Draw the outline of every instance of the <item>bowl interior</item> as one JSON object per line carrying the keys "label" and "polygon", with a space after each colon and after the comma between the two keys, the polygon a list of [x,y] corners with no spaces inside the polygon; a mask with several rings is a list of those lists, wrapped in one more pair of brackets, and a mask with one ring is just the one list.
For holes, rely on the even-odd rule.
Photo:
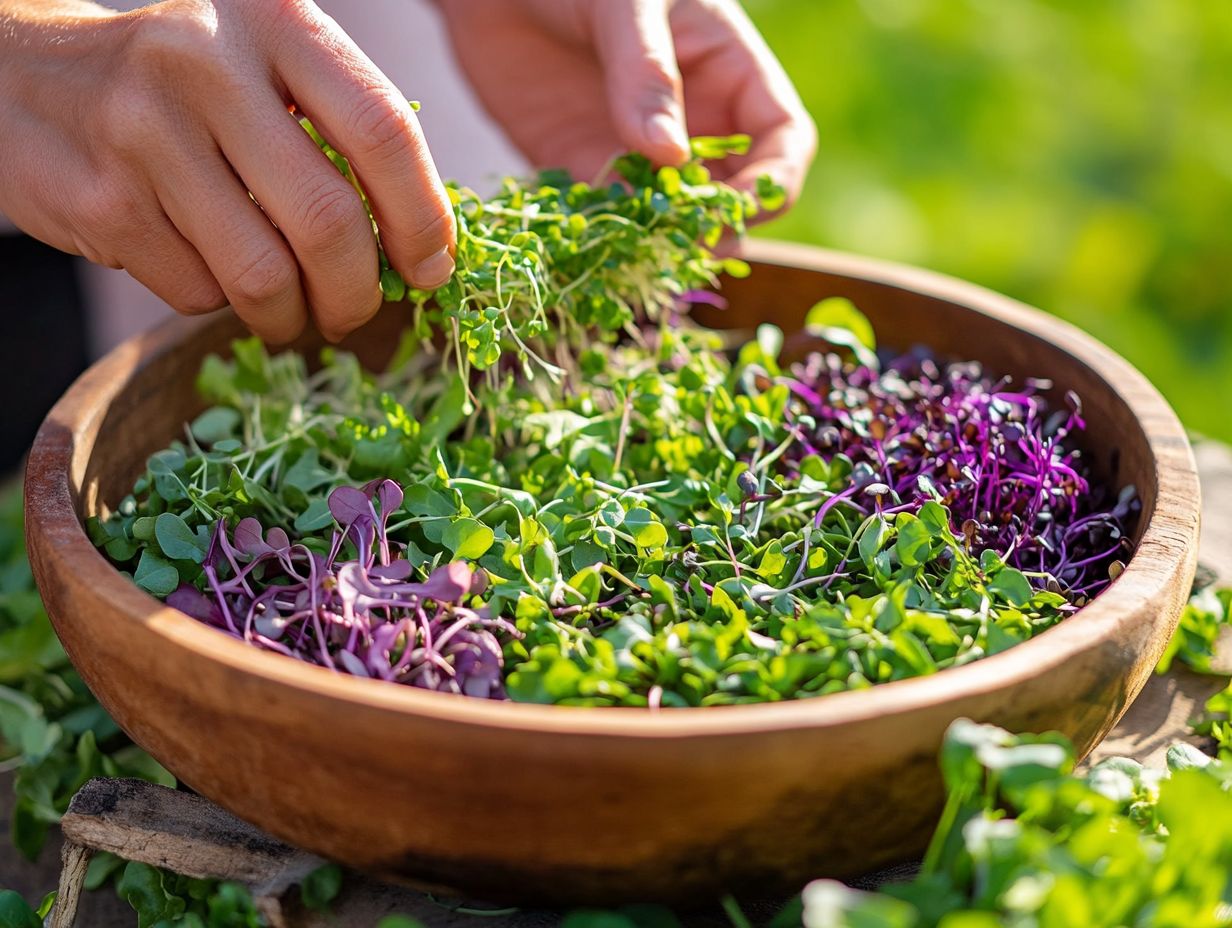
{"label": "bowl interior", "polygon": [[[982,313],[937,294],[922,293],[910,287],[910,280],[893,282],[792,264],[762,246],[761,260],[754,248],[754,273],[746,279],[725,279],[722,289],[730,304],[724,311],[698,305],[692,314],[701,324],[751,335],[758,324],[770,322],[789,334],[801,331],[806,312],[818,300],[836,296],[849,298],[873,322],[879,345],[903,351],[923,344],[945,359],[982,361],[989,374],[1050,379],[1049,400],[1055,407],[1063,403],[1067,390],[1079,395],[1087,428],[1077,440],[1095,476],[1115,490],[1131,484],[1139,493],[1143,509],[1134,531],[1139,536],[1155,505],[1155,466],[1146,431],[1118,387],[1069,351],[1071,338],[1091,339],[1054,319],[1041,328],[1039,313],[1013,306],[999,317]],[[117,394],[95,427],[98,445],[74,459],[73,482],[78,489],[78,514],[81,519],[107,512],[129,492],[147,457],[184,433],[185,425],[205,407],[193,384],[202,360],[212,352],[229,358],[232,341],[248,334],[230,313],[192,320],[174,320],[128,347],[136,354],[145,344],[175,337],[177,344],[134,371],[131,382]],[[383,370],[394,353],[407,319],[405,306],[390,305],[339,346],[355,354],[368,370]],[[314,330],[288,345],[314,362],[325,343]],[[1140,379],[1124,362],[1102,348],[1114,366],[1121,365]],[[920,272],[936,288],[938,280]]]}

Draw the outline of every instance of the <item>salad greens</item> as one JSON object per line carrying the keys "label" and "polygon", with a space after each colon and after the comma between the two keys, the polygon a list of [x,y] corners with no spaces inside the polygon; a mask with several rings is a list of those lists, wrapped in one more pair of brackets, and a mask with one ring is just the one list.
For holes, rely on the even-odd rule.
{"label": "salad greens", "polygon": [[[443,334],[446,347],[440,367],[456,367],[468,389],[472,383],[471,371],[484,372],[483,384],[496,390],[510,369],[499,360],[510,352],[528,381],[542,374],[555,381],[579,374],[575,355],[596,340],[609,343],[622,334],[637,338],[641,323],[669,318],[683,293],[717,285],[719,274],[746,276],[749,266],[736,258],[717,258],[711,251],[725,233],[743,234],[746,222],[761,209],[777,210],[785,200],[784,192],[766,177],[760,178],[755,196],[713,181],[704,162],[748,152],[749,136],[692,138],[693,159],[681,166],[654,167],[643,155],[627,152],[609,166],[616,179],[608,184],[582,182],[559,170],[545,171],[529,182],[507,177],[497,194],[486,197],[452,182],[446,185],[457,218],[457,271],[451,281],[431,293],[410,288],[381,255],[381,287],[388,301],[409,300],[415,310],[411,330],[426,343]],[[348,162],[305,121],[304,126],[363,197],[364,193]],[[463,402],[470,413],[472,394]]]}
{"label": "salad greens", "polygon": [[[191,423],[185,439],[158,453],[114,515],[88,526],[93,539],[138,585],[235,638],[336,670],[458,693],[558,704],[681,707],[808,697],[926,674],[1006,649],[1070,614],[1123,570],[1136,501],[1131,488],[1114,501],[1093,487],[1072,436],[1083,427],[1077,398],[1054,410],[1038,380],[1019,385],[925,353],[877,353],[871,323],[845,299],[824,300],[808,314],[807,333],[845,353],[815,351],[799,364],[787,362],[782,332],[766,324],[737,351],[684,317],[689,302],[723,302],[699,288],[748,269],[710,253],[725,229],[739,233],[758,200],[711,181],[701,160],[741,151],[748,139],[697,139],[689,165],[655,170],[637,154],[616,159],[617,184],[597,189],[552,172],[528,184],[511,180],[489,201],[452,187],[460,229],[458,273],[434,294],[412,293],[413,321],[385,375],[369,376],[354,357],[329,349],[314,373],[293,353],[270,358],[255,339],[236,343],[233,359],[207,358],[198,385],[213,406]],[[451,572],[459,578],[445,602],[423,593]],[[769,206],[782,194],[766,183],[757,192]],[[353,183],[348,163],[316,136]],[[389,296],[405,289],[386,268]]]}
{"label": "salad greens", "polygon": [[[809,696],[926,673],[1008,648],[1073,611],[1063,591],[1045,588],[1049,577],[1007,566],[999,553],[959,534],[938,493],[901,496],[845,455],[799,454],[794,433],[802,418],[774,354],[772,329],[729,363],[711,332],[682,328],[657,330],[646,344],[589,352],[590,379],[548,407],[533,384],[510,383],[486,413],[488,429],[469,428],[458,378],[441,381],[429,356],[417,352],[382,376],[365,375],[354,358],[329,349],[315,374],[295,354],[269,358],[255,340],[237,343],[234,360],[209,359],[199,381],[204,394],[219,403],[193,422],[184,440],[150,458],[147,472],[111,518],[88,526],[93,538],[146,589],[206,616],[187,588],[204,591],[221,524],[254,539],[271,532],[323,555],[336,550],[331,494],[399,474],[401,499],[381,509],[381,538],[421,582],[450,562],[466,561],[486,577],[481,606],[517,628],[503,639],[507,692],[514,699],[581,704],[698,705]],[[350,645],[362,664],[374,643],[367,637]]]}

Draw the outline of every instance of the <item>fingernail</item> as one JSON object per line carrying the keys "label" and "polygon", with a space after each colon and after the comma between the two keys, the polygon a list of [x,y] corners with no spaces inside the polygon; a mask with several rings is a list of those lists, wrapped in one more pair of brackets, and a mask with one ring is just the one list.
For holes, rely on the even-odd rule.
{"label": "fingernail", "polygon": [[656,146],[669,146],[675,148],[682,154],[687,153],[689,147],[689,143],[683,128],[678,120],[664,112],[656,112],[649,116],[645,125],[645,130],[647,141]]}
{"label": "fingernail", "polygon": [[419,263],[413,270],[410,276],[413,284],[420,289],[435,289],[446,283],[452,275],[455,269],[455,262],[447,246]]}

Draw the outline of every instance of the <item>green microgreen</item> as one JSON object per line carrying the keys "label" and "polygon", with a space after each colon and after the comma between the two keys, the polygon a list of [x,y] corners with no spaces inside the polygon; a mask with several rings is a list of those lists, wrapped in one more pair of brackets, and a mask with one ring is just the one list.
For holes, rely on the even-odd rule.
{"label": "green microgreen", "polygon": [[[721,273],[743,277],[749,267],[737,258],[718,258],[711,251],[725,233],[743,234],[746,223],[761,207],[775,209],[782,205],[783,191],[764,177],[753,195],[714,181],[703,162],[747,151],[748,136],[694,138],[692,159],[683,165],[656,167],[642,155],[629,153],[614,159],[609,168],[613,179],[586,183],[558,170],[543,172],[528,182],[506,177],[497,193],[484,197],[464,185],[446,184],[457,222],[456,274],[432,293],[409,287],[381,252],[379,282],[388,301],[408,300],[413,307],[412,330],[427,343],[442,336],[446,347],[442,364],[458,369],[468,392],[467,413],[479,385],[498,392],[507,371],[500,359],[511,353],[527,380],[545,376],[555,382],[579,373],[578,356],[594,343],[609,343],[621,335],[638,338],[642,321],[657,321],[673,310],[686,291],[716,286]],[[363,196],[349,163],[305,121],[305,128]],[[484,372],[477,384],[470,372]]]}
{"label": "green microgreen", "polygon": [[997,728],[960,720],[950,727],[940,757],[947,790],[947,807],[918,877],[867,893],[827,879],[814,882],[804,889],[804,928],[984,928],[1042,926],[1061,928],[1118,928],[1125,925],[1226,926],[1230,921],[1226,863],[1232,850],[1232,769],[1183,744],[1168,750],[1166,770],[1149,769],[1129,758],[1107,758],[1084,773],[1072,773],[1074,758],[1068,742],[1058,736],[1014,735]]}

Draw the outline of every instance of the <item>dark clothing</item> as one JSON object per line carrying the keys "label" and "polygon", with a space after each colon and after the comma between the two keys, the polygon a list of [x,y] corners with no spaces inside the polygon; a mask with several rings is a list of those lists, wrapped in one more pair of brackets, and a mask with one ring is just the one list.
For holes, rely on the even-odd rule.
{"label": "dark clothing", "polygon": [[25,454],[43,417],[72,381],[87,366],[88,350],[83,295],[76,271],[76,259],[26,236],[0,234],[0,381],[0,478],[14,471]]}

